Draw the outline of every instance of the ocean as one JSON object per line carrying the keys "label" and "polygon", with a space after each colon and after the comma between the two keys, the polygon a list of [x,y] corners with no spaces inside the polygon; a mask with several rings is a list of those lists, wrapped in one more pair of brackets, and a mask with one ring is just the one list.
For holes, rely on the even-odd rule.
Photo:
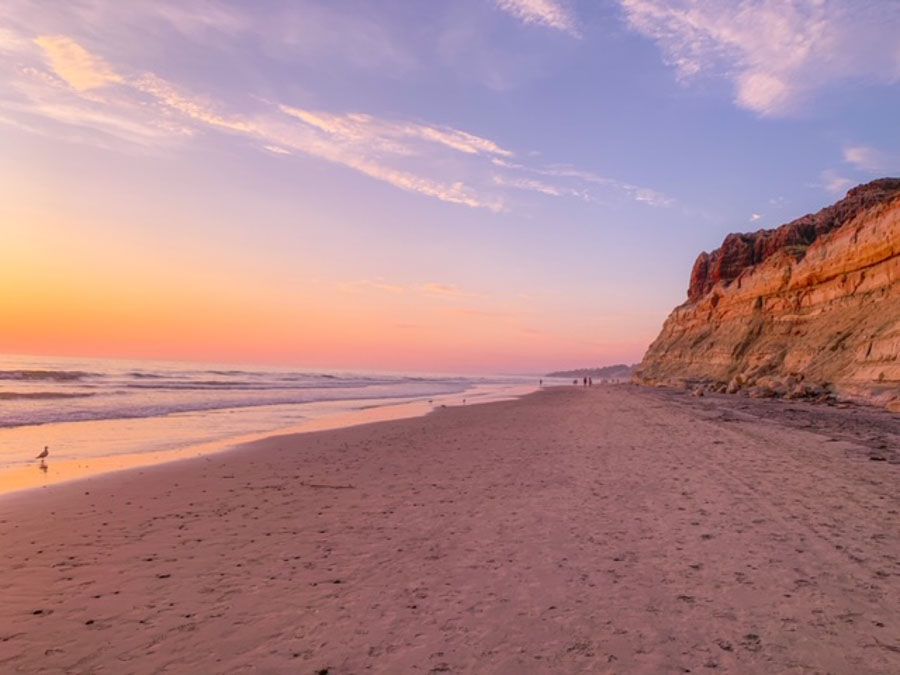
{"label": "ocean", "polygon": [[[469,404],[516,397],[536,388],[536,378],[508,376],[482,377],[435,374],[332,371],[269,366],[57,357],[0,356],[0,493],[88,475],[211,452],[270,434],[338,427],[357,423],[425,414],[436,406]],[[42,464],[34,458],[47,445],[51,454]]]}

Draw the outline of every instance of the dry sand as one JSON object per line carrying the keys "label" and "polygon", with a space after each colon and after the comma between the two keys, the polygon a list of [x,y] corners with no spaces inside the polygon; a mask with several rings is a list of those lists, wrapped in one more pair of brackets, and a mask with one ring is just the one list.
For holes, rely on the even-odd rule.
{"label": "dry sand", "polygon": [[267,440],[233,452],[110,475],[5,497],[0,502],[0,672],[97,673],[414,673],[463,672],[486,673],[900,673],[900,467],[897,418],[878,411],[712,397],[696,399],[670,392],[619,386],[546,390],[517,401],[446,409],[422,418]]}

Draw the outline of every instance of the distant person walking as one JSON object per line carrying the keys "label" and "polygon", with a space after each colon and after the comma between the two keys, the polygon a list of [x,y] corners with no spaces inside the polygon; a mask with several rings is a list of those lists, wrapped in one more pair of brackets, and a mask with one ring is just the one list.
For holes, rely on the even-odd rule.
{"label": "distant person walking", "polygon": [[585,376],[583,379],[583,386],[586,387],[588,386],[588,378]]}

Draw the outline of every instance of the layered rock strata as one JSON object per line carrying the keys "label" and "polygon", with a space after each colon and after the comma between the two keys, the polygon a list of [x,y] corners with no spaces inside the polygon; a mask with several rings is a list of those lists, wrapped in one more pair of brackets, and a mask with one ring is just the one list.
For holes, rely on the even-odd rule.
{"label": "layered rock strata", "polygon": [[673,310],[635,373],[635,381],[647,384],[690,385],[763,396],[841,396],[881,403],[900,410],[900,179],[883,179],[854,188],[838,203],[773,230],[728,235],[720,249],[699,256],[693,268],[687,302]]}

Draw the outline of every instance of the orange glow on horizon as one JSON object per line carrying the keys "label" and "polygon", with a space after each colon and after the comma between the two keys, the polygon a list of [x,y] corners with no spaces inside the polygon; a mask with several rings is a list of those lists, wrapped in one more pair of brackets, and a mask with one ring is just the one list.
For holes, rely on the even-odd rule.
{"label": "orange glow on horizon", "polygon": [[[467,295],[446,284],[422,284],[407,290],[381,283],[351,284],[317,278],[287,283],[277,275],[250,269],[232,270],[229,263],[193,265],[189,251],[165,252],[116,239],[114,228],[110,236],[79,236],[80,228],[50,214],[17,214],[14,219],[0,212],[6,221],[15,223],[9,233],[16,246],[0,251],[0,283],[6,291],[0,297],[0,351],[10,353],[267,363],[329,368],[359,368],[461,372],[525,372],[601,362],[596,344],[588,344],[562,315],[549,330],[535,324],[538,312],[522,301],[498,307],[498,300]],[[640,350],[625,338],[618,347],[604,349],[607,361],[633,360]]]}

